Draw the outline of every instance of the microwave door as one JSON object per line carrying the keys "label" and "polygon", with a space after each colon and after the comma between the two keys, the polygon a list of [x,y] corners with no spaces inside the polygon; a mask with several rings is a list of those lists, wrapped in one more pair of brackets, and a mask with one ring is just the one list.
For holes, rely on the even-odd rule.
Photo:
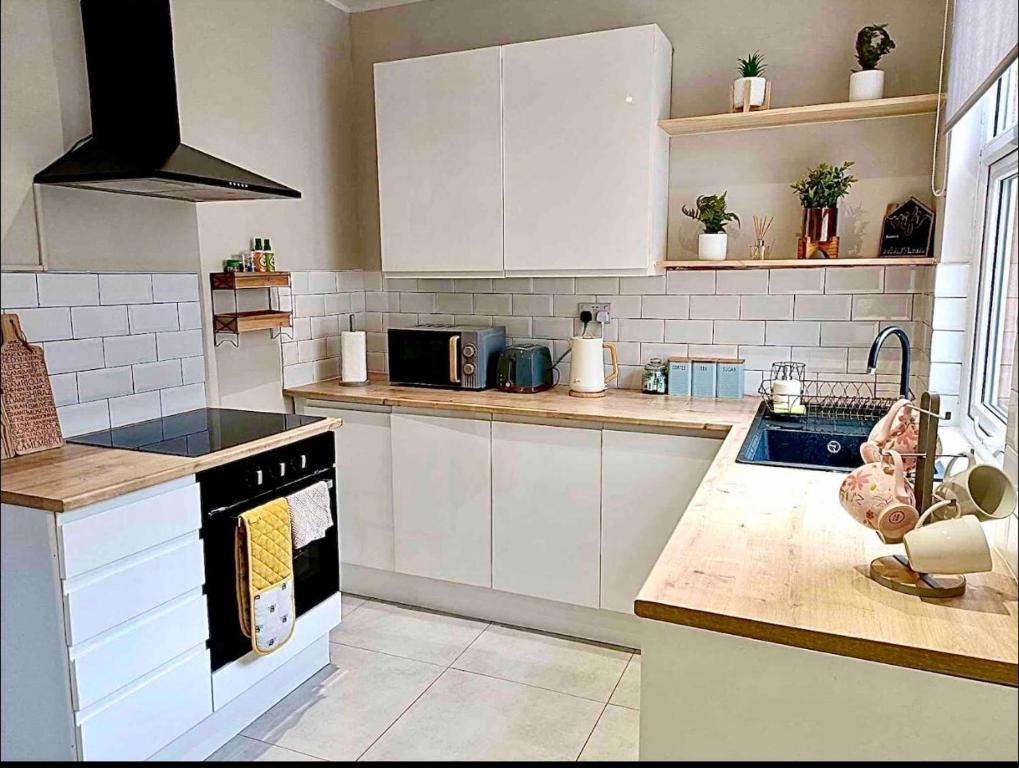
{"label": "microwave door", "polygon": [[459,387],[462,381],[461,366],[461,333],[431,329],[424,330],[408,329],[391,329],[389,340],[389,365],[390,381],[395,384],[402,384],[439,387]]}

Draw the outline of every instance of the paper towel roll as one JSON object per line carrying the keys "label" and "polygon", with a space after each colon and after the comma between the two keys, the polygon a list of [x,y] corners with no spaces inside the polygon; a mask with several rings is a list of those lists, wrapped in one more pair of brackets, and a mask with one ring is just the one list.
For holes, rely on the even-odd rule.
{"label": "paper towel roll", "polygon": [[344,331],[341,335],[341,381],[346,382],[362,382],[367,380],[366,343],[366,336],[364,331]]}

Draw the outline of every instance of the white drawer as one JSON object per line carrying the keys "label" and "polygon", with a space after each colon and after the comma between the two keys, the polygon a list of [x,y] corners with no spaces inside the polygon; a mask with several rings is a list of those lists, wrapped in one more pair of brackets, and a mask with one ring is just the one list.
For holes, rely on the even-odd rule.
{"label": "white drawer", "polygon": [[59,524],[59,538],[61,573],[62,578],[70,578],[200,529],[201,519],[199,486],[192,482],[187,485],[121,505],[83,516],[69,515],[72,521]]}
{"label": "white drawer", "polygon": [[196,532],[100,569],[63,582],[67,644],[73,646],[201,586],[204,582],[203,548]]}
{"label": "white drawer", "polygon": [[206,599],[198,590],[147,613],[85,643],[70,648],[72,700],[75,711],[84,709],[149,673],[188,650],[204,643],[209,637]]}
{"label": "white drawer", "polygon": [[115,697],[77,714],[76,720],[80,756],[84,760],[145,760],[211,714],[211,665],[208,652],[203,646],[191,650],[130,687]]}

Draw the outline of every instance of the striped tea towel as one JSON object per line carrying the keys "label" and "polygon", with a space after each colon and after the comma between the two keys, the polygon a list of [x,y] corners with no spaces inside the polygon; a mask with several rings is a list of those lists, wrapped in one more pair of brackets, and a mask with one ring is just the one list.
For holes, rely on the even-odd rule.
{"label": "striped tea towel", "polygon": [[294,549],[299,549],[316,540],[322,538],[333,523],[331,508],[331,492],[326,482],[319,482],[286,498],[290,508],[293,543]]}

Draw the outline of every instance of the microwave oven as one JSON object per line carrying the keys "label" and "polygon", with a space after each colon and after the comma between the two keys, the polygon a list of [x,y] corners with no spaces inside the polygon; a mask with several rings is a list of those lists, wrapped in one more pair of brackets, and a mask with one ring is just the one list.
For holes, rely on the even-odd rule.
{"label": "microwave oven", "polygon": [[495,386],[498,358],[506,344],[505,326],[462,326],[433,324],[404,328],[389,328],[388,333],[389,376],[391,384],[472,390],[481,390]]}

